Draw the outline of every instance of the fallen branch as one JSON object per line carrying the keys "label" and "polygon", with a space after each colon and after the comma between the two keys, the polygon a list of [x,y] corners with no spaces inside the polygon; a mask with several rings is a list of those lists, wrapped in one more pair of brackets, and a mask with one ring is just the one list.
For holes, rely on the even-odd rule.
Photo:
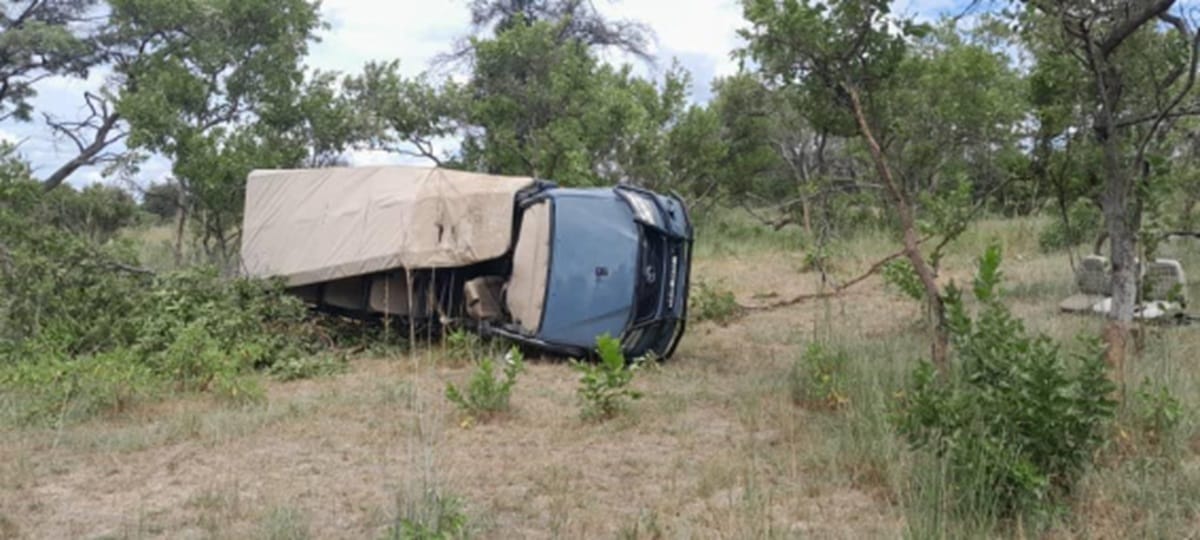
{"label": "fallen branch", "polygon": [[[748,306],[739,303],[739,307],[745,311],[766,311],[794,305],[807,301],[836,297],[848,289],[864,281],[871,276],[879,272],[889,262],[906,255],[906,250],[902,249],[887,256],[877,261],[862,274],[833,288],[832,290],[818,293],[808,293],[777,302],[758,306]],[[922,243],[929,240],[933,236],[927,236],[918,242]]]}

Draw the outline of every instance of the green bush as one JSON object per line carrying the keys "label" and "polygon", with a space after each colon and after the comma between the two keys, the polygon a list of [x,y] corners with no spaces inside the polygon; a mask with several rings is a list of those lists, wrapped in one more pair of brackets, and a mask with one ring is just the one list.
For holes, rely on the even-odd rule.
{"label": "green bush", "polygon": [[157,275],[139,268],[132,247],[110,238],[124,215],[106,215],[97,208],[113,206],[103,201],[120,196],[99,188],[72,193],[45,194],[26,172],[0,160],[0,395],[6,396],[6,410],[19,421],[37,422],[72,419],[106,411],[120,411],[139,400],[171,392],[205,392],[238,402],[257,401],[264,396],[255,373],[264,370],[288,378],[324,371],[334,364],[316,354],[331,347],[309,318],[308,309],[277,282],[222,278],[215,270],[203,268]]}
{"label": "green bush", "polygon": [[158,377],[146,366],[137,362],[127,348],[70,360],[49,358],[36,362],[19,362],[0,368],[0,388],[9,402],[3,403],[7,422],[25,422],[34,418],[57,422],[72,421],[105,412],[121,412],[141,401],[155,397],[161,390]]}
{"label": "green bush", "polygon": [[1039,235],[1038,241],[1040,249],[1044,252],[1050,252],[1076,246],[1083,242],[1096,237],[1100,233],[1102,224],[1102,215],[1094,203],[1087,199],[1078,199],[1068,207],[1067,215],[1070,222],[1069,226],[1062,220],[1061,215],[1056,214],[1056,218],[1047,225]]}
{"label": "green bush", "polygon": [[849,359],[845,352],[840,350],[829,350],[817,343],[812,343],[799,360],[794,363],[789,374],[789,382],[790,392],[794,403],[807,408],[829,410],[841,408],[848,403],[846,384],[846,369]]}
{"label": "green bush", "polygon": [[703,281],[699,281],[695,292],[690,297],[690,307],[691,315],[698,321],[713,321],[719,324],[726,324],[738,316],[742,311],[732,291],[715,286]]}
{"label": "green bush", "polygon": [[516,383],[518,375],[524,371],[524,356],[517,347],[512,347],[505,358],[504,375],[503,379],[496,379],[494,361],[486,356],[480,360],[464,392],[449,382],[445,391],[446,398],[456,405],[467,416],[476,420],[485,420],[492,416],[509,410],[511,392]]}
{"label": "green bush", "polygon": [[801,272],[814,272],[833,273],[839,269],[839,265],[835,264],[835,251],[831,246],[826,243],[819,243],[818,245],[806,251],[800,269]]}
{"label": "green bush", "polygon": [[1183,408],[1178,398],[1172,395],[1167,387],[1153,384],[1149,379],[1144,379],[1130,401],[1135,428],[1148,448],[1160,453],[1173,450],[1178,442],[1179,429],[1183,419]]}
{"label": "green bush", "polygon": [[[0,387],[25,396],[21,417],[28,421],[53,418],[64,408],[58,401],[80,401],[70,410],[97,412],[94,403],[110,403],[109,410],[121,410],[129,397],[161,394],[166,391],[210,393],[236,402],[259,401],[263,394],[252,374],[260,370],[275,373],[284,379],[331,371],[336,364],[318,354],[324,349],[307,317],[307,310],[298,299],[284,293],[276,283],[221,278],[213,271],[200,269],[154,277],[126,289],[117,306],[124,311],[105,315],[88,292],[80,292],[80,310],[95,310],[95,321],[87,318],[88,311],[40,320],[34,333],[11,340],[0,351]],[[102,298],[108,297],[121,279],[110,276],[91,292]],[[110,326],[106,334],[99,324]]]}
{"label": "green bush", "polygon": [[452,360],[459,360],[477,362],[489,355],[481,336],[472,332],[459,328],[446,335],[445,342],[445,354]]}
{"label": "green bush", "polygon": [[903,295],[917,301],[923,301],[926,293],[924,286],[911,262],[907,259],[897,258],[885,264],[881,270],[882,276],[885,283],[893,287]]}
{"label": "green bush", "polygon": [[1071,370],[1059,345],[1044,336],[1032,336],[999,300],[1000,248],[990,247],[980,260],[973,293],[980,306],[976,319],[967,314],[961,292],[951,286],[946,302],[957,363],[947,377],[940,377],[929,363],[923,363],[914,373],[898,417],[899,429],[916,448],[927,450],[944,461],[950,502],[964,515],[1006,517],[1049,510],[1065,495],[1070,494],[1083,470],[1091,463],[1093,453],[1104,440],[1106,425],[1113,416],[1115,403],[1108,397],[1115,387],[1106,377],[1100,346],[1093,341],[1075,357],[1075,368]]}
{"label": "green bush", "polygon": [[468,522],[463,503],[459,498],[451,495],[444,495],[434,490],[426,490],[419,501],[414,501],[404,505],[401,512],[386,531],[384,538],[391,540],[448,540],[468,537]]}
{"label": "green bush", "polygon": [[581,416],[586,420],[604,420],[614,416],[625,408],[628,401],[640,399],[641,393],[629,387],[639,365],[638,361],[628,365],[618,340],[604,334],[597,339],[599,362],[595,364],[573,361],[573,367],[581,375],[579,388],[577,392],[581,408]]}

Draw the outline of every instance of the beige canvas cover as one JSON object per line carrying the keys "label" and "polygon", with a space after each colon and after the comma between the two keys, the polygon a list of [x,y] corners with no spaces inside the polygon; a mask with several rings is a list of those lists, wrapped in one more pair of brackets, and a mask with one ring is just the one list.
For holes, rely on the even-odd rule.
{"label": "beige canvas cover", "polygon": [[521,227],[513,257],[513,267],[507,291],[507,307],[515,322],[532,335],[539,331],[544,307],[549,268],[551,214],[553,205],[548,201],[542,201],[526,209],[523,214]]}
{"label": "beige canvas cover", "polygon": [[502,256],[510,246],[515,194],[533,183],[533,178],[500,176],[415,166],[374,166],[343,168],[253,171],[248,179],[241,251],[244,274],[257,277],[285,276],[290,287],[399,268],[440,268],[461,266]]}

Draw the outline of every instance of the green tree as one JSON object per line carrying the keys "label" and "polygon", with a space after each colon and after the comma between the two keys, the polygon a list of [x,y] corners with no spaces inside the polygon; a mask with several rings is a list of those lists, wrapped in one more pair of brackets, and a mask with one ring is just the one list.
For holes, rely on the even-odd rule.
{"label": "green tree", "polygon": [[440,86],[433,84],[423,75],[413,79],[406,79],[400,73],[398,60],[384,63],[368,63],[361,74],[347,79],[345,85],[348,97],[361,113],[367,147],[408,156],[425,158],[442,167],[450,156],[436,152],[435,144],[436,140],[460,135],[466,126],[465,90],[449,79]]}
{"label": "green tree", "polygon": [[[520,25],[530,25],[540,21],[549,22],[560,26],[557,39],[559,43],[578,42],[590,48],[613,48],[648,61],[653,59],[648,47],[653,36],[650,29],[645,24],[627,20],[612,21],[603,17],[592,2],[585,0],[470,0],[471,27],[476,36],[490,29],[495,36]],[[468,44],[442,60],[459,60],[472,56],[472,47]]]}
{"label": "green tree", "polygon": [[[714,96],[712,107],[720,119],[723,137],[730,149],[722,165],[722,185],[727,194],[743,200],[755,194],[771,200],[792,194],[782,184],[780,173],[785,166],[777,149],[771,144],[772,133],[776,131],[780,102],[776,92],[769,88],[757,77],[749,73],[743,73],[713,81]],[[788,126],[793,130],[799,126]]]}
{"label": "green tree", "polygon": [[745,52],[758,62],[765,78],[798,88],[808,106],[808,119],[817,127],[831,132],[848,134],[847,126],[853,125],[866,144],[878,177],[883,184],[898,218],[906,255],[924,285],[929,311],[935,326],[931,355],[939,370],[946,371],[949,340],[944,306],[931,264],[921,250],[917,219],[911,195],[905,192],[876,136],[886,118],[886,111],[881,99],[895,86],[907,49],[906,36],[921,37],[921,29],[909,21],[891,16],[887,0],[842,0],[816,3],[809,0],[743,0],[744,15],[752,26],[739,32],[748,44]]}
{"label": "green tree", "polygon": [[[33,121],[34,110],[31,101],[37,94],[37,83],[49,77],[85,78],[90,70],[114,62],[115,54],[111,48],[115,40],[107,24],[94,24],[94,12],[102,4],[97,0],[15,0],[0,6],[0,120]],[[73,155],[51,170],[42,180],[43,189],[51,191],[84,166],[128,167],[131,163],[129,153],[113,150],[127,133],[112,103],[111,92],[90,90],[83,93],[81,110],[87,111],[82,118],[59,118],[43,112],[44,123],[52,135],[75,149]]]}
{"label": "green tree", "polygon": [[165,221],[175,217],[178,211],[181,199],[181,191],[179,186],[175,181],[168,180],[161,182],[154,182],[142,190],[142,196],[141,209]]}
{"label": "green tree", "polygon": [[1200,36],[1181,14],[1171,12],[1176,0],[1108,0],[1100,2],[1071,0],[1057,2],[1029,1],[1021,17],[1027,40],[1074,61],[1055,64],[1073,75],[1070,80],[1086,82],[1086,93],[1080,96],[1079,108],[1085,112],[1101,156],[1102,200],[1112,267],[1112,307],[1104,334],[1107,345],[1107,358],[1114,377],[1120,378],[1137,299],[1137,238],[1143,223],[1143,212],[1156,183],[1166,172],[1167,155],[1158,153],[1161,136],[1184,110],[1179,107],[1190,97],[1196,79]]}
{"label": "green tree", "polygon": [[665,154],[667,162],[665,178],[644,178],[646,186],[658,190],[675,190],[687,195],[692,205],[702,203],[715,192],[721,181],[721,165],[730,153],[729,145],[722,137],[719,114],[711,107],[692,105],[685,111],[671,127],[667,135]]}
{"label": "green tree", "polygon": [[967,182],[978,197],[1004,187],[1025,161],[1018,143],[1024,134],[1021,124],[1029,108],[1024,100],[1022,80],[1003,51],[970,41],[949,20],[916,42],[898,68],[895,77],[905,82],[890,89],[884,97],[888,121],[881,131],[882,138],[887,140],[888,153],[907,193],[938,193],[953,190],[958,182]]}
{"label": "green tree", "polygon": [[11,119],[30,121],[34,111],[30,100],[37,95],[35,84],[38,80],[52,75],[84,76],[97,61],[95,46],[90,35],[72,29],[70,25],[84,22],[89,9],[96,4],[96,0],[16,0],[5,3],[0,9],[0,121]]}
{"label": "green tree", "polygon": [[63,229],[98,244],[104,243],[112,239],[121,228],[135,224],[137,217],[137,204],[129,193],[116,186],[95,183],[79,190],[68,185],[47,194],[43,202],[44,214],[41,222]]}
{"label": "green tree", "polygon": [[591,185],[621,182],[644,184],[667,178],[668,131],[684,115],[689,76],[677,65],[670,69],[660,85],[633,75],[631,66],[616,68],[600,62],[585,43],[577,41],[559,42],[560,23],[539,22],[529,25],[516,25],[493,39],[474,39],[475,69],[466,90],[471,99],[465,104],[466,134],[462,148],[461,162],[468,168],[502,174],[526,174],[551,179],[570,185]]}
{"label": "green tree", "polygon": [[[240,230],[240,215],[246,176],[252,169],[301,165],[309,155],[310,147],[296,143],[295,131],[304,132],[315,124],[303,122],[302,82],[304,74],[300,63],[318,26],[317,5],[303,0],[272,1],[264,0],[202,0],[180,3],[164,3],[151,0],[116,0],[110,1],[112,33],[126,43],[137,43],[141,52],[116,65],[119,73],[138,82],[127,86],[120,93],[117,110],[131,124],[130,146],[164,154],[172,160],[172,173],[188,195],[189,213],[206,254],[224,264],[234,255]],[[319,151],[328,150],[324,142],[311,147]],[[309,107],[309,112],[321,112],[319,107]]]}

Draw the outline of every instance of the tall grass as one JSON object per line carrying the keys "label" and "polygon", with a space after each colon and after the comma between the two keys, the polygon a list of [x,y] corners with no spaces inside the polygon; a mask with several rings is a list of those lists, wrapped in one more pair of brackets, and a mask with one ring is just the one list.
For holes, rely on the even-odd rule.
{"label": "tall grass", "polygon": [[[956,514],[946,510],[954,503],[944,460],[912,451],[897,432],[893,420],[896,401],[916,360],[928,356],[928,342],[920,324],[901,325],[889,335],[865,334],[859,322],[834,314],[819,332],[798,331],[803,340],[818,339],[825,348],[841,351],[846,357],[841,373],[845,406],[814,411],[799,418],[817,443],[805,460],[808,470],[826,482],[866,491],[895,506],[903,516],[905,535],[916,538],[966,538],[1047,534],[1053,537],[1188,537],[1200,523],[1200,334],[1195,327],[1148,326],[1141,328],[1143,348],[1127,363],[1122,403],[1108,443],[1097,454],[1065,510],[1034,523],[1002,520],[990,514]],[[1058,313],[1057,301],[1074,291],[1067,253],[1039,253],[1037,238],[1047,219],[985,219],[972,226],[951,248],[942,268],[951,276],[969,277],[969,264],[989,242],[999,241],[1010,256],[1005,266],[1005,297],[1033,332],[1043,332],[1068,345],[1074,335],[1098,333],[1102,320]],[[744,217],[723,216],[724,225],[702,224],[699,243],[703,256],[747,255],[756,251],[803,250],[811,246],[798,230],[777,233],[748,223]],[[1146,403],[1135,394],[1142,382],[1169,395],[1177,403],[1179,420],[1172,428],[1170,452],[1146,441]],[[895,242],[887,233],[869,231],[842,242],[834,265],[857,268],[894,250]],[[1177,248],[1169,254],[1200,273],[1200,251],[1185,253]],[[1193,278],[1188,291],[1197,291],[1200,283]],[[816,303],[794,309],[820,309]]]}

